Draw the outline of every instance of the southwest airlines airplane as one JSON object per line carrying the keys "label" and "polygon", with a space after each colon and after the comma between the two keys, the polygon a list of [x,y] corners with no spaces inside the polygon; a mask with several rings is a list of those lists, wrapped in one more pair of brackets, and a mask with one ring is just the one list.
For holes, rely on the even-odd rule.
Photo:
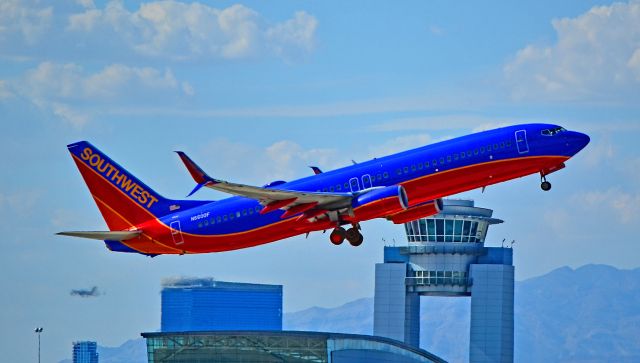
{"label": "southwest airlines airplane", "polygon": [[436,214],[441,210],[443,197],[529,175],[540,173],[542,190],[548,191],[551,187],[545,176],[565,167],[565,162],[585,147],[591,141],[587,135],[550,124],[524,124],[481,132],[425,146],[327,172],[312,166],[314,174],[291,182],[275,181],[261,187],[220,180],[208,175],[183,152],[176,152],[197,184],[189,196],[203,186],[234,195],[219,201],[172,200],[163,197],[85,140],[70,144],[68,148],[110,230],[107,231],[59,232],[63,235],[103,240],[111,251],[138,253],[148,255],[218,252],[245,248],[315,231],[331,230],[330,241],[338,246],[346,239],[353,247],[361,244],[360,222],[376,218],[385,218],[397,224]]}

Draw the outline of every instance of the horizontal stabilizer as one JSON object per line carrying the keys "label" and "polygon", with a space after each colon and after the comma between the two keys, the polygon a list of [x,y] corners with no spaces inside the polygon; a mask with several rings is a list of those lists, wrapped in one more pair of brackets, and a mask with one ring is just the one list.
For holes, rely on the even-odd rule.
{"label": "horizontal stabilizer", "polygon": [[100,240],[121,241],[127,240],[139,236],[143,231],[68,231],[66,232],[60,232],[56,234],[60,235],[77,237]]}

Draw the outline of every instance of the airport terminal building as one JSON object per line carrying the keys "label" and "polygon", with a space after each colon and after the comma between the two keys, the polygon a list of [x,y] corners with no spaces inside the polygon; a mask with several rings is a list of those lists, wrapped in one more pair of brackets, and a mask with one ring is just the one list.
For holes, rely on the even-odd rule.
{"label": "airport terminal building", "polygon": [[424,350],[412,347],[396,340],[372,336],[315,332],[279,331],[266,332],[252,331],[213,331],[207,332],[161,333],[141,333],[147,342],[148,363],[189,363],[196,362],[219,363],[242,363],[255,362],[302,363],[306,362],[323,363],[380,363],[384,362],[403,363],[411,363],[446,362],[440,358]]}

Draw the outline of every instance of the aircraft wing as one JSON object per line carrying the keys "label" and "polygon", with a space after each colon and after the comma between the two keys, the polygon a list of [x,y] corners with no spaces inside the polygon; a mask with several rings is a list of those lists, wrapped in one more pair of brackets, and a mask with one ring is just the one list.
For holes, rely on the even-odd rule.
{"label": "aircraft wing", "polygon": [[193,178],[198,184],[189,195],[191,195],[204,186],[216,190],[257,200],[266,207],[260,213],[265,213],[277,209],[293,209],[298,206],[299,212],[312,209],[336,210],[350,207],[353,196],[351,193],[334,193],[298,191],[261,187],[229,182],[213,178],[209,176],[183,152],[177,150],[177,152]]}

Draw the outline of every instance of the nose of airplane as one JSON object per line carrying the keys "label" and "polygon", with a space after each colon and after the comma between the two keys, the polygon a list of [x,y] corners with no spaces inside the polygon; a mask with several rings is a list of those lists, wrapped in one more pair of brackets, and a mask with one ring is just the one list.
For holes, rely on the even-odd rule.
{"label": "nose of airplane", "polygon": [[567,143],[567,147],[569,148],[572,155],[576,154],[584,148],[590,141],[590,137],[583,133],[573,131],[569,131],[566,139]]}

